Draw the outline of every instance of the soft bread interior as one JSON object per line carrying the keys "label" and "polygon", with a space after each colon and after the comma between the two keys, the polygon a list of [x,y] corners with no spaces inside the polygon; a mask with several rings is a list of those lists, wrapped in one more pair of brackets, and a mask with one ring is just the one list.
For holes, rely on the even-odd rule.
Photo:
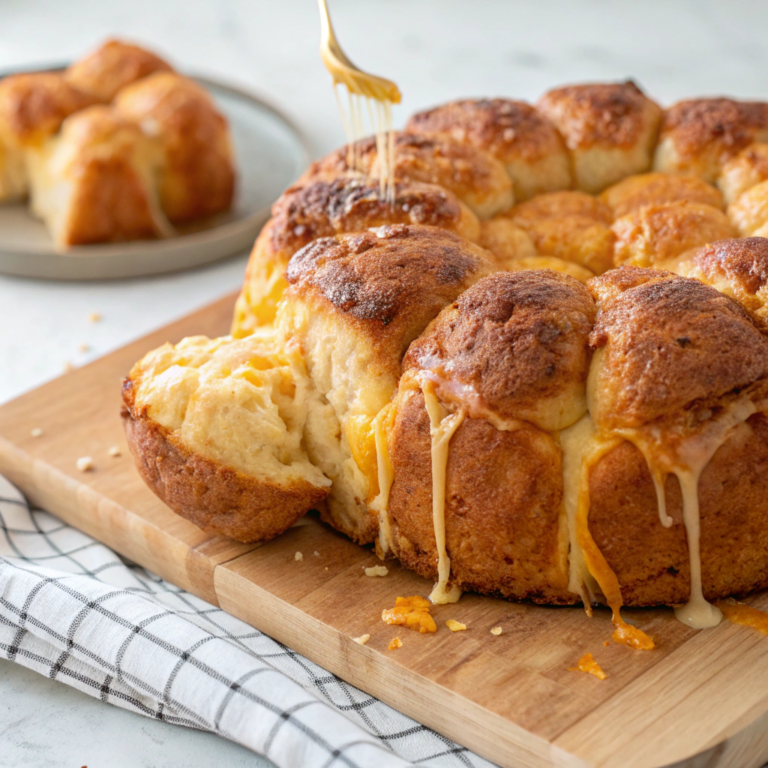
{"label": "soft bread interior", "polygon": [[188,450],[259,480],[290,486],[301,479],[323,489],[331,483],[309,460],[303,442],[303,433],[308,412],[310,384],[299,351],[276,343],[274,333],[258,332],[245,339],[194,337],[185,339],[175,346],[167,344],[151,352],[137,364],[131,374],[136,389],[135,408],[175,435]]}
{"label": "soft bread interior", "polygon": [[23,150],[4,144],[0,139],[0,202],[12,201],[22,199],[28,193],[28,178]]}

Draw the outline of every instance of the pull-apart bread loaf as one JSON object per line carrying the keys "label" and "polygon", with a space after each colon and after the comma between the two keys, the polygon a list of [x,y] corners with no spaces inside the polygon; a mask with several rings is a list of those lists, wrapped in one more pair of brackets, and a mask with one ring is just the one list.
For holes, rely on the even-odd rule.
{"label": "pull-apart bread loaf", "polygon": [[714,98],[681,103],[663,112],[632,83],[571,86],[549,92],[534,106],[506,99],[464,100],[416,114],[391,141],[395,160],[385,168],[381,138],[361,141],[319,160],[278,201],[251,255],[230,338],[190,340],[152,352],[134,368],[123,389],[129,441],[148,485],[175,510],[203,527],[243,540],[269,539],[313,507],[330,526],[434,581],[433,602],[453,602],[464,590],[549,604],[605,602],[612,608],[617,640],[641,649],[653,641],[621,619],[621,606],[675,605],[679,618],[693,627],[712,626],[721,616],[713,601],[768,586],[768,241],[768,162],[765,105]]}
{"label": "pull-apart bread loaf", "polygon": [[32,211],[46,222],[57,247],[169,236],[175,233],[173,226],[226,210],[233,201],[235,173],[229,127],[204,88],[174,72],[170,66],[154,54],[132,44],[111,40],[62,72],[13,75],[0,81],[0,202],[30,196]]}

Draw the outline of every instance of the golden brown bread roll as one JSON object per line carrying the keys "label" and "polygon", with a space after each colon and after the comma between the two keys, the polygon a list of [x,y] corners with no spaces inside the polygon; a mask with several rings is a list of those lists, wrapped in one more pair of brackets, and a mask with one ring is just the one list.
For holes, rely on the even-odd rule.
{"label": "golden brown bread roll", "polygon": [[237,336],[245,335],[254,328],[274,321],[278,303],[287,288],[285,274],[290,258],[303,247],[318,238],[390,224],[422,224],[451,230],[471,241],[479,240],[480,226],[476,216],[453,194],[439,187],[412,182],[397,182],[394,187],[394,205],[381,192],[378,180],[354,175],[347,175],[331,181],[321,178],[289,188],[273,206],[271,219],[265,226],[255,244],[248,263],[245,280],[236,307],[232,333]]}
{"label": "golden brown bread roll", "polygon": [[646,97],[632,81],[621,83],[574,85],[551,90],[538,101],[537,107],[556,127],[563,137],[571,155],[575,186],[587,192],[597,193],[629,175],[644,172],[650,168],[661,116],[661,109],[657,104]]}
{"label": "golden brown bread roll", "polygon": [[725,214],[713,206],[700,203],[675,202],[656,205],[652,205],[637,209],[617,219],[611,227],[616,236],[614,257],[616,265],[626,265],[642,267],[652,267],[693,248],[712,241],[730,237],[733,233],[733,228]]}
{"label": "golden brown bread roll", "polygon": [[755,143],[750,145],[733,157],[724,162],[721,173],[717,180],[717,186],[721,191],[727,204],[735,203],[742,194],[755,185],[768,179],[768,144],[762,143]]}
{"label": "golden brown bread roll", "polygon": [[232,143],[227,121],[219,112],[209,94],[193,81],[171,72],[158,72],[122,89],[116,97],[115,107],[121,116],[137,123],[149,136],[157,138],[163,149],[163,164],[159,178],[160,200],[163,210],[170,221],[176,224],[227,210],[231,205],[234,193],[235,175]]}
{"label": "golden brown bread roll", "polygon": [[394,476],[389,498],[393,549],[403,564],[429,579],[438,577],[437,527],[433,515],[433,473],[439,469],[431,459],[430,419],[424,397],[437,397],[446,417],[461,411],[464,415],[450,442],[445,478],[445,505],[436,515],[443,519],[451,582],[460,588],[546,603],[569,603],[579,598],[568,592],[567,525],[562,506],[562,470],[556,431],[572,424],[586,412],[586,382],[589,365],[588,340],[595,308],[587,289],[574,279],[547,270],[496,274],[479,281],[442,312],[421,337],[412,344],[405,359],[390,444]]}
{"label": "golden brown bread roll", "polygon": [[505,216],[500,216],[490,220],[480,222],[479,244],[484,248],[492,252],[502,268],[506,269],[508,264],[519,259],[536,257],[537,253],[534,243],[525,230],[518,226],[509,218]]}
{"label": "golden brown bread roll", "polygon": [[612,209],[615,217],[620,217],[644,207],[676,202],[702,203],[723,210],[723,196],[712,186],[696,177],[654,172],[629,177],[607,189],[600,195],[600,199]]}
{"label": "golden brown bread roll", "polygon": [[685,253],[675,259],[664,263],[663,267],[683,276],[695,278],[737,301],[752,314],[752,318],[764,330],[768,330],[768,238],[751,238],[719,240]]}
{"label": "golden brown bread roll", "polygon": [[37,148],[28,150],[31,202],[34,213],[44,220],[58,248],[93,243],[160,237],[173,232],[159,206],[155,181],[161,161],[158,148],[136,125],[123,119],[108,106],[94,106],[73,114],[64,121],[61,132]]}
{"label": "golden brown bread roll", "polygon": [[122,88],[142,78],[159,71],[173,71],[170,65],[152,52],[138,46],[115,39],[108,39],[95,50],[66,69],[64,75],[68,83],[97,100],[106,103],[111,102]]}
{"label": "golden brown bread roll", "polygon": [[406,130],[413,133],[446,135],[458,142],[471,144],[490,153],[505,165],[514,186],[515,198],[521,202],[541,193],[571,187],[571,175],[568,157],[562,139],[552,125],[530,105],[524,102],[498,98],[456,101],[413,115],[406,124]]}
{"label": "golden brown bread roll", "polygon": [[323,501],[331,484],[308,459],[301,440],[310,403],[309,384],[300,354],[263,332],[241,340],[192,337],[174,346],[166,344],[137,362],[123,386],[124,409],[123,416],[129,445],[145,482],[172,510],[206,530],[245,542],[270,539],[286,529],[308,510]]}
{"label": "golden brown bread roll", "polygon": [[768,105],[761,102],[743,102],[725,98],[684,100],[665,110],[654,161],[654,170],[673,173],[682,173],[695,175],[710,183],[715,182],[725,162],[753,142],[768,141]]}
{"label": "golden brown bread roll", "polygon": [[477,280],[493,271],[487,252],[452,233],[434,227],[400,225],[316,240],[291,258],[287,276],[290,285],[278,319],[283,332],[299,344],[321,401],[308,415],[306,442],[310,457],[334,483],[324,515],[334,526],[362,544],[375,540],[379,522],[369,508],[379,489],[374,420],[397,388],[402,357],[408,346],[438,313]]}
{"label": "golden brown bread roll", "polygon": [[[394,177],[399,180],[435,184],[453,193],[481,219],[488,219],[509,209],[514,203],[512,184],[503,165],[491,155],[472,145],[458,143],[445,136],[428,136],[396,131],[393,135],[395,164]],[[322,159],[313,163],[300,180],[299,184],[318,178],[330,179],[356,172],[378,179],[383,169],[379,159],[375,137],[370,137],[339,149]]]}
{"label": "golden brown bread roll", "polygon": [[583,192],[564,191],[540,195],[533,199],[515,206],[509,214],[512,221],[529,235],[539,255],[556,257],[586,268],[595,274],[599,274],[613,266],[614,235],[610,227],[612,216],[610,208],[596,198]]}
{"label": "golden brown bread roll", "polygon": [[728,215],[735,228],[742,237],[753,235],[761,236],[765,233],[759,231],[768,221],[768,181],[763,181],[753,186],[741,194],[737,200],[728,207]]}

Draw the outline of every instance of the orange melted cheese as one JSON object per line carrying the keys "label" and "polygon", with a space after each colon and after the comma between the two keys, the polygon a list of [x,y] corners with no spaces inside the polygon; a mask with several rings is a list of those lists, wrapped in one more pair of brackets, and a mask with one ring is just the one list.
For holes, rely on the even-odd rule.
{"label": "orange melted cheese", "polygon": [[409,629],[416,630],[422,633],[433,633],[437,631],[436,623],[430,613],[430,602],[426,599],[419,596],[397,597],[395,607],[390,609],[383,609],[382,614],[382,620],[386,623],[392,625],[403,625]]}
{"label": "orange melted cheese", "polygon": [[724,616],[732,623],[753,628],[764,635],[768,635],[768,613],[745,604],[732,601],[720,601],[718,606]]}
{"label": "orange melted cheese", "polygon": [[585,653],[579,660],[576,667],[569,667],[569,671],[580,671],[586,673],[591,674],[601,680],[605,680],[607,676],[599,665],[594,659],[591,653]]}

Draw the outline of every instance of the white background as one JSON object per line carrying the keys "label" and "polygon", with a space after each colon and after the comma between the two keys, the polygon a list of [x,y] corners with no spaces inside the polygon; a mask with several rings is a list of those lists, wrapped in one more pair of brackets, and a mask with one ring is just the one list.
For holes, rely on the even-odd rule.
{"label": "white background", "polygon": [[[366,69],[396,80],[405,97],[394,117],[399,127],[414,110],[462,96],[510,96],[533,100],[553,85],[589,80],[634,79],[663,105],[693,95],[724,95],[768,99],[768,4],[747,1],[649,0],[634,3],[587,0],[329,0],[337,33],[351,59]],[[319,30],[315,0],[132,0],[128,2],[73,0],[0,0],[0,70],[64,62],[80,55],[108,35],[120,35],[151,46],[183,70],[213,75],[261,92],[283,107],[306,131],[318,156],[344,141],[329,83],[317,53]],[[180,275],[133,281],[69,284],[0,277],[0,403],[61,373],[66,361],[79,366],[238,287],[246,259],[243,255],[208,268]],[[0,764],[18,766],[153,766],[260,766],[266,763],[246,751],[210,736],[147,720],[104,705],[6,662],[0,662]],[[88,323],[91,311],[103,314],[102,323]],[[78,351],[85,342],[92,351]]]}

